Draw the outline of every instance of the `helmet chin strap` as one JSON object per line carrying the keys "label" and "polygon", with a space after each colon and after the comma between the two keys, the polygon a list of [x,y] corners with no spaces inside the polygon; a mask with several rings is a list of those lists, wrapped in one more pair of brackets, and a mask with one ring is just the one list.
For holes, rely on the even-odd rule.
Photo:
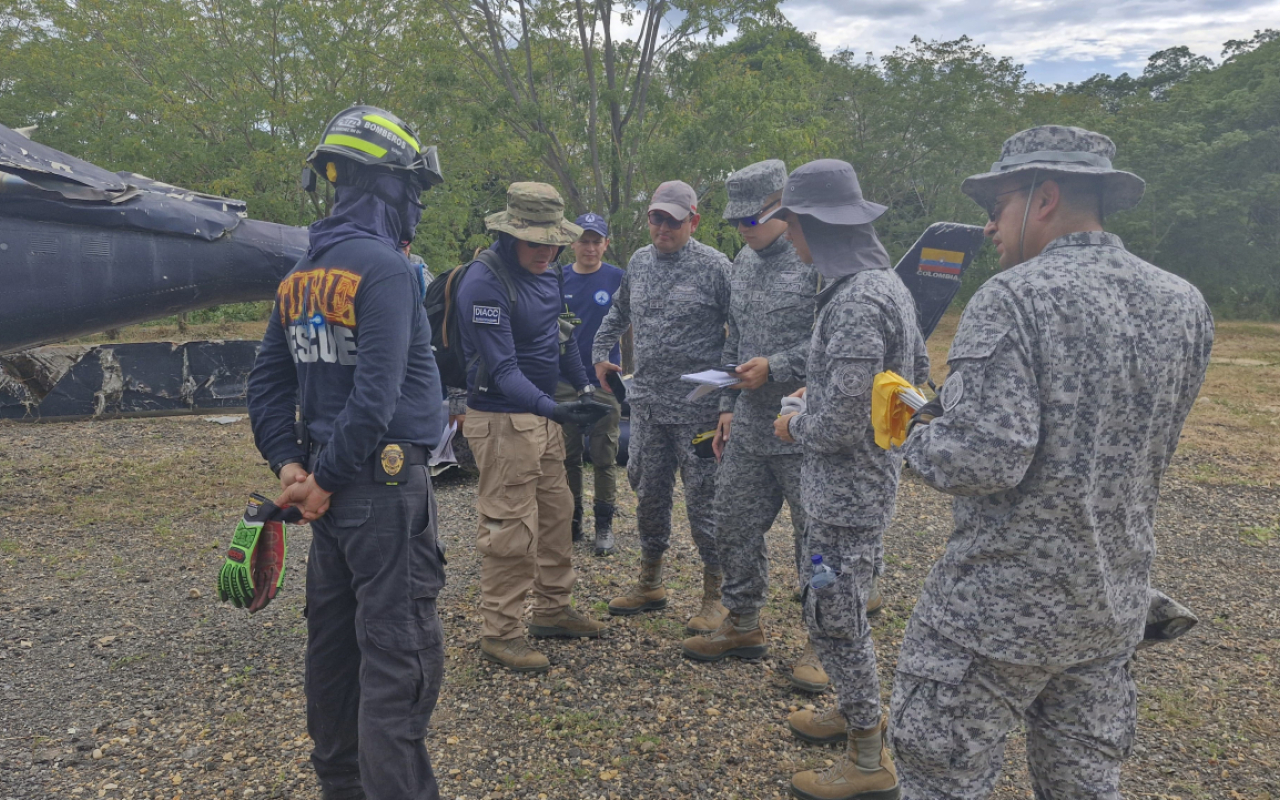
{"label": "helmet chin strap", "polygon": [[1028,198],[1025,205],[1024,216],[1020,233],[1018,259],[1019,264],[1025,262],[1025,254],[1024,250],[1026,227],[1029,218],[1030,204],[1036,188],[1036,183],[1038,179],[1038,170],[1033,171],[1032,181],[1029,188]]}

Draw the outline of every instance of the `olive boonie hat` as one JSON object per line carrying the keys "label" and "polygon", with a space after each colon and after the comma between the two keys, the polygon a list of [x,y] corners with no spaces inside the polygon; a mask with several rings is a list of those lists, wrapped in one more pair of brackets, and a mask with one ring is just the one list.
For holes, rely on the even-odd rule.
{"label": "olive boonie hat", "polygon": [[793,171],[786,181],[780,206],[761,218],[762,223],[786,211],[812,216],[822,222],[837,225],[857,225],[872,222],[887,210],[886,206],[868,201],[864,198],[854,169],[848,162],[834,159],[820,159],[805,164]]}
{"label": "olive boonie hat", "polygon": [[787,179],[786,165],[782,160],[772,159],[749,165],[731,174],[726,180],[728,202],[722,216],[730,220],[756,216],[763,211],[767,203],[777,198],[770,195],[780,196]]}
{"label": "olive boonie hat", "polygon": [[1145,181],[1135,174],[1116,170],[1111,165],[1117,149],[1112,140],[1105,135],[1075,127],[1048,125],[1024,130],[1008,138],[1004,143],[1000,160],[992,165],[991,171],[967,178],[962,182],[961,190],[985,209],[989,209],[1001,178],[1011,174],[1039,172],[1044,180],[1062,174],[1098,176],[1101,181],[1104,215],[1131,208],[1138,204],[1144,193]]}
{"label": "olive boonie hat", "polygon": [[583,234],[582,228],[564,218],[564,202],[556,189],[548,184],[536,182],[516,182],[509,186],[507,194],[507,205],[504,211],[489,215],[485,219],[486,230],[505,232],[523,241],[564,247],[571,244]]}

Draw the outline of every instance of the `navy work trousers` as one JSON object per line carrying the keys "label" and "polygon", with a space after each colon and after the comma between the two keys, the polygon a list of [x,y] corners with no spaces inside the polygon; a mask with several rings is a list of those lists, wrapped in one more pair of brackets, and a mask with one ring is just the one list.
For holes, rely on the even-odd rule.
{"label": "navy work trousers", "polygon": [[423,738],[439,694],[443,673],[442,631],[434,600],[444,584],[443,555],[436,538],[435,503],[426,467],[413,465],[405,481],[395,486],[367,483],[350,484],[333,495],[329,511],[314,523],[306,586],[308,633],[305,683],[308,729],[315,746],[311,757],[325,800],[435,800],[440,795]]}

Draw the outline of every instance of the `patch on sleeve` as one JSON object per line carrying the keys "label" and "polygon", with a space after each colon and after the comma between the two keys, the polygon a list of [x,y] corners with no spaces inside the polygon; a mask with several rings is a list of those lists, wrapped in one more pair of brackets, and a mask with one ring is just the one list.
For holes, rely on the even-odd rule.
{"label": "patch on sleeve", "polygon": [[874,377],[872,367],[858,362],[840,366],[833,375],[833,382],[836,388],[843,394],[849,397],[858,397],[868,392],[873,385]]}
{"label": "patch on sleeve", "polygon": [[954,409],[961,399],[964,391],[964,373],[960,371],[953,371],[944,384],[940,393],[940,397],[944,411],[948,412]]}
{"label": "patch on sleeve", "polygon": [[496,306],[473,305],[473,311],[472,322],[476,324],[499,325],[501,322],[501,308]]}

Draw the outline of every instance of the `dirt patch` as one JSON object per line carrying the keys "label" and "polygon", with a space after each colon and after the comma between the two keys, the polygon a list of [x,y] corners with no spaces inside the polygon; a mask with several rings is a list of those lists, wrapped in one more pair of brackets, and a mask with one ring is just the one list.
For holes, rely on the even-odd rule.
{"label": "dirt patch", "polygon": [[[302,595],[308,528],[293,531],[284,592],[267,610],[255,617],[217,602],[212,583],[245,493],[273,485],[243,421],[223,425],[195,417],[39,425],[0,425],[0,800],[52,797],[118,798],[319,797],[309,765],[302,688]],[[439,484],[440,532],[451,559],[439,609],[446,629],[446,680],[428,742],[445,797],[472,800],[519,798],[781,798],[792,773],[833,759],[836,749],[801,745],[786,733],[785,718],[794,707],[832,702],[793,691],[785,678],[805,639],[788,578],[790,530],[785,518],[769,532],[775,570],[765,619],[772,651],[759,663],[694,664],[678,654],[685,620],[697,607],[700,569],[678,502],[669,610],[635,619],[612,619],[606,641],[540,643],[555,667],[542,676],[515,677],[479,659],[473,482],[456,478]],[[1125,795],[1137,798],[1279,798],[1280,782],[1280,489],[1255,476],[1256,441],[1224,458],[1199,445],[1180,452],[1164,488],[1157,530],[1156,584],[1200,613],[1203,622],[1181,641],[1144,651],[1134,662],[1142,704],[1138,743],[1124,775]],[[907,478],[887,540],[886,610],[874,627],[886,698],[903,630],[927,570],[940,553],[950,527],[948,499]],[[624,489],[618,529],[623,556],[597,560],[579,548],[577,605],[605,619],[604,607],[635,575],[634,497]],[[1014,737],[998,797],[1030,797],[1021,739]],[[1212,386],[1189,431],[1223,421]],[[946,344],[933,345],[942,378]],[[1219,341],[1231,348],[1230,326],[1219,326]],[[1266,359],[1247,346],[1231,357]],[[1210,467],[1231,479],[1205,479]]]}

